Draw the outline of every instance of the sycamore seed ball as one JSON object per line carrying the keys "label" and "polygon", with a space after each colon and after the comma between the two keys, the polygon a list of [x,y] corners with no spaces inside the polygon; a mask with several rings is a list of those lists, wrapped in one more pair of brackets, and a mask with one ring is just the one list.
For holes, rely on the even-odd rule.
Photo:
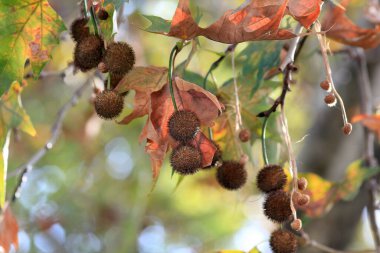
{"label": "sycamore seed ball", "polygon": [[113,119],[120,115],[123,109],[124,105],[124,100],[123,96],[120,95],[114,91],[110,90],[104,90],[104,91],[98,94],[97,95],[94,102],[95,108],[96,113],[102,118],[108,120]]}
{"label": "sycamore seed ball", "polygon": [[102,39],[98,36],[94,35],[91,35],[81,40],[76,46],[74,53],[74,65],[84,72],[97,67],[100,62],[101,62],[102,58],[104,44]]}
{"label": "sycamore seed ball", "polygon": [[174,171],[182,175],[188,175],[196,173],[201,166],[202,164],[202,157],[200,151],[193,147],[188,145],[181,145],[176,148],[173,151],[170,158],[170,162],[172,167]]}
{"label": "sycamore seed ball", "polygon": [[291,217],[292,213],[290,205],[290,198],[289,194],[282,190],[276,190],[278,191],[271,192],[268,194],[266,199],[264,203],[264,214],[271,220],[276,222],[281,223],[286,221]]}
{"label": "sycamore seed ball", "polygon": [[85,18],[81,18],[73,21],[70,28],[71,35],[74,41],[78,42],[87,37],[91,34],[87,25],[88,21],[89,20]]}
{"label": "sycamore seed ball", "polygon": [[267,165],[262,169],[261,169],[257,176],[257,187],[262,191],[266,193],[277,190],[281,189],[285,186],[286,182],[286,175],[282,167],[278,165]]}
{"label": "sycamore seed ball", "polygon": [[185,143],[193,139],[198,132],[200,128],[200,122],[197,116],[194,112],[185,110],[178,110],[172,114],[168,122],[169,134],[176,140]]}
{"label": "sycamore seed ball", "polygon": [[105,53],[104,59],[104,63],[105,63],[110,73],[119,74],[125,74],[129,72],[133,67],[135,63],[135,54],[131,46],[128,44],[124,42],[114,42],[110,44],[109,44]]}
{"label": "sycamore seed ball", "polygon": [[247,172],[244,167],[244,165],[238,162],[234,161],[223,161],[223,163],[217,170],[217,175],[216,173],[217,180],[222,187],[228,190],[236,190],[240,188],[246,183],[247,179]]}
{"label": "sycamore seed ball", "polygon": [[272,233],[270,239],[270,246],[273,252],[276,253],[295,253],[297,250],[297,239],[295,235],[290,232],[286,231],[282,229],[279,229],[273,232]]}

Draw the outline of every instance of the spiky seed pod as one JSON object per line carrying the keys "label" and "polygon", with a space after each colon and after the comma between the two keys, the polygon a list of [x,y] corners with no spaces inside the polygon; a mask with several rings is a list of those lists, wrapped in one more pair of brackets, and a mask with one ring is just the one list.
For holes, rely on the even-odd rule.
{"label": "spiky seed pod", "polygon": [[301,177],[303,178],[299,178],[297,181],[297,184],[298,188],[300,191],[304,191],[307,187],[308,183],[307,179],[305,177]]}
{"label": "spiky seed pod", "polygon": [[291,228],[296,231],[300,231],[302,228],[302,221],[300,219],[296,219],[292,221],[291,224]]}
{"label": "spiky seed pod", "polygon": [[200,151],[193,147],[188,145],[181,145],[176,148],[173,151],[171,155],[170,160],[171,165],[175,172],[176,172],[182,175],[188,175],[196,173],[201,166],[202,162],[202,156],[200,152]]}
{"label": "spiky seed pod", "polygon": [[281,229],[275,230],[277,231],[272,232],[270,239],[270,246],[273,252],[276,253],[295,253],[297,250],[297,239],[295,235],[290,232]]}
{"label": "spiky seed pod", "polygon": [[276,222],[281,223],[286,221],[291,217],[292,213],[290,206],[290,199],[289,194],[282,190],[278,190],[269,193],[264,203],[264,214],[270,219]]}
{"label": "spiky seed pod", "polygon": [[286,176],[282,167],[278,165],[267,165],[262,169],[261,169],[257,176],[257,187],[262,191],[267,193],[273,191],[281,189],[285,186],[287,177]]}
{"label": "spiky seed pod", "polygon": [[244,167],[244,165],[238,162],[234,161],[223,161],[223,163],[217,170],[217,175],[216,173],[217,180],[221,186],[228,190],[236,190],[240,188],[246,183],[247,179],[247,173]]}
{"label": "spiky seed pod", "polygon": [[352,131],[352,124],[350,123],[346,123],[343,128],[343,133],[346,135],[350,135]]}
{"label": "spiky seed pod", "polygon": [[124,105],[124,98],[116,92],[111,90],[104,90],[104,91],[98,94],[97,95],[94,102],[95,110],[96,112],[101,118],[109,120],[119,116],[123,109]]}
{"label": "spiky seed pod", "polygon": [[91,35],[81,40],[76,46],[74,53],[74,65],[84,72],[89,70],[93,68],[96,68],[102,59],[103,50],[104,46],[103,41],[99,36]]}
{"label": "spiky seed pod", "polygon": [[168,122],[168,126],[170,135],[176,140],[185,143],[193,139],[198,132],[200,128],[200,122],[197,116],[194,112],[185,110],[178,110],[172,114]]}
{"label": "spiky seed pod", "polygon": [[333,93],[329,93],[331,94],[326,95],[324,99],[325,103],[330,107],[331,107],[335,106],[336,102],[336,98],[334,94]]}
{"label": "spiky seed pod", "polygon": [[325,80],[321,82],[320,85],[320,86],[323,90],[330,91],[331,87],[330,83],[328,82],[330,81]]}
{"label": "spiky seed pod", "polygon": [[123,78],[126,75],[122,74],[110,73],[110,79],[111,77],[110,84],[112,89],[114,89],[119,83]]}
{"label": "spiky seed pod", "polygon": [[133,67],[135,63],[135,54],[131,46],[128,44],[124,42],[114,42],[110,44],[109,44],[105,53],[104,60],[105,63],[109,71],[110,72],[116,74],[125,74],[129,72]]}
{"label": "spiky seed pod", "polygon": [[109,16],[108,12],[104,9],[103,8],[99,10],[97,14],[97,15],[100,20],[107,20]]}
{"label": "spiky seed pod", "polygon": [[88,21],[89,20],[85,18],[81,18],[73,21],[73,22],[71,25],[70,32],[71,30],[71,35],[74,41],[78,42],[87,37],[91,34],[87,25]]}
{"label": "spiky seed pod", "polygon": [[251,132],[247,129],[242,129],[239,133],[239,138],[241,142],[248,142],[250,140],[251,136]]}

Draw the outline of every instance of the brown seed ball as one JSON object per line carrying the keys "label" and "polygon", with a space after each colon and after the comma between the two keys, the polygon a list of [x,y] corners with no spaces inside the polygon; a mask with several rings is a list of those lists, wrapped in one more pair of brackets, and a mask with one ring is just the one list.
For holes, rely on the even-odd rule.
{"label": "brown seed ball", "polygon": [[282,167],[278,165],[267,165],[258,173],[257,178],[257,187],[262,191],[266,193],[273,191],[275,191],[281,189],[285,186],[287,178]]}
{"label": "brown seed ball", "polygon": [[307,179],[305,177],[301,177],[303,178],[299,178],[297,181],[297,184],[298,188],[300,191],[304,191],[307,187],[308,183]]}
{"label": "brown seed ball", "polygon": [[193,147],[188,145],[181,145],[176,148],[173,151],[171,155],[170,162],[172,167],[174,171],[182,175],[187,175],[196,173],[201,166],[202,162],[202,157],[200,151]]}
{"label": "brown seed ball", "polygon": [[168,122],[169,134],[176,140],[184,143],[189,141],[193,139],[198,132],[200,128],[200,122],[197,116],[194,112],[183,110],[178,110],[172,114]]}
{"label": "brown seed ball", "polygon": [[242,129],[239,134],[239,138],[241,142],[248,142],[250,140],[251,136],[251,132],[247,129]]}
{"label": "brown seed ball", "polygon": [[108,12],[104,9],[103,8],[99,10],[97,14],[97,15],[100,20],[107,20],[109,16]]}
{"label": "brown seed ball", "polygon": [[276,190],[278,191],[270,192],[268,195],[264,203],[264,213],[269,219],[279,223],[285,222],[286,221],[291,217],[292,213],[290,206],[290,199],[289,194],[282,190]]}
{"label": "brown seed ball", "polygon": [[333,93],[329,93],[331,94],[326,95],[324,99],[325,103],[329,106],[331,106],[329,107],[335,106],[336,102],[336,98],[334,94]]}
{"label": "brown seed ball", "polygon": [[325,80],[320,83],[320,87],[324,90],[328,91],[332,88],[331,87],[330,83],[326,80]]}
{"label": "brown seed ball", "polygon": [[112,119],[118,116],[119,116],[123,109],[124,105],[124,100],[123,96],[120,95],[114,91],[108,90],[105,90],[97,95],[94,102],[96,114],[97,113],[101,118],[106,119]]}
{"label": "brown seed ball", "polygon": [[114,42],[110,44],[109,44],[105,53],[104,60],[105,63],[109,71],[110,72],[116,74],[125,74],[129,72],[133,67],[135,63],[135,55],[133,50],[131,46],[128,44],[124,42]]}
{"label": "brown seed ball", "polygon": [[73,22],[71,25],[70,32],[71,30],[71,35],[74,41],[78,42],[87,37],[91,34],[87,25],[88,21],[89,20],[85,18],[81,18],[73,21]]}
{"label": "brown seed ball", "polygon": [[120,74],[110,73],[110,75],[111,81],[110,79],[111,88],[114,89],[119,83],[123,78],[125,76],[124,74]]}
{"label": "brown seed ball", "polygon": [[270,239],[270,246],[274,253],[295,253],[297,250],[297,240],[295,235],[290,232],[281,229],[275,230],[277,231],[272,232]]}
{"label": "brown seed ball", "polygon": [[84,72],[89,70],[98,66],[102,59],[103,50],[104,46],[103,41],[99,36],[91,35],[81,40],[76,46],[74,53],[74,65]]}
{"label": "brown seed ball", "polygon": [[217,169],[217,175],[216,173],[217,180],[221,186],[228,190],[236,190],[240,188],[246,183],[247,179],[247,173],[244,167],[245,166],[240,163],[235,161],[224,161],[222,165]]}
{"label": "brown seed ball", "polygon": [[346,135],[350,135],[352,131],[352,124],[350,123],[346,123],[343,128],[343,133]]}
{"label": "brown seed ball", "polygon": [[291,228],[296,231],[300,231],[302,228],[302,221],[300,219],[296,219],[292,221],[291,224]]}

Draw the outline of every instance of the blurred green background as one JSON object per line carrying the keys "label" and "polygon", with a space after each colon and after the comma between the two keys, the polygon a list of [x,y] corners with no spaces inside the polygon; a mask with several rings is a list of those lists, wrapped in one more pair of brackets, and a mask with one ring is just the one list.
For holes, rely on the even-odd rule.
{"label": "blurred green background", "polygon": [[[97,117],[91,103],[92,91],[90,86],[79,102],[67,115],[59,141],[27,176],[27,182],[23,185],[20,198],[13,207],[20,226],[20,247],[17,252],[68,253],[116,252],[171,253],[215,252],[222,249],[237,249],[247,251],[256,246],[263,252],[270,252],[268,241],[270,233],[276,226],[264,217],[262,207],[263,197],[255,188],[255,175],[262,165],[260,141],[256,138],[251,145],[243,146],[250,156],[248,185],[238,192],[229,192],[218,186],[214,178],[215,170],[203,171],[184,180],[176,191],[178,175],[171,176],[171,170],[166,160],[155,189],[151,193],[152,183],[149,156],[144,153],[144,143],[139,143],[138,138],[146,118],[139,119],[126,126],[104,121]],[[344,139],[340,132],[340,109],[329,109],[323,103],[323,93],[317,85],[324,79],[322,63],[316,49],[316,39],[311,37],[304,48],[299,61],[300,71],[296,76],[297,82],[287,100],[287,112],[290,130],[298,156],[299,167],[303,171],[312,171],[333,180],[340,180],[347,165],[361,156],[363,130],[358,126],[349,138]],[[91,86],[101,86],[102,79],[93,73],[73,75],[72,67],[67,67],[72,60],[73,42],[66,31],[62,36],[61,44],[55,49],[52,60],[44,70],[39,80],[28,79],[28,85],[22,94],[23,104],[30,116],[37,131],[36,137],[15,133],[11,143],[9,165],[10,171],[27,161],[50,138],[50,130],[59,109],[71,96],[75,89],[85,82],[91,79]],[[121,21],[116,39],[126,41],[132,45],[136,52],[138,66],[167,66],[171,48],[175,45],[176,39],[145,32],[139,28],[137,13],[159,16],[170,20],[178,2],[173,0],[130,0],[123,8],[119,17]],[[359,112],[358,102],[354,95],[356,91],[356,75],[350,62],[343,55],[331,58],[338,86],[347,102],[349,117]],[[204,76],[211,65],[228,46],[200,38],[200,46],[189,66],[190,70]],[[341,247],[368,248],[373,247],[366,216],[359,213],[353,227],[349,219],[342,226],[351,232],[350,239]],[[196,1],[202,15],[201,26],[211,24],[226,10],[238,7],[244,0],[211,1]],[[65,1],[51,0],[51,4],[64,20],[67,27],[81,14],[77,1]],[[219,86],[232,78],[230,55],[213,74]],[[272,162],[287,160],[280,138],[270,144],[270,157]],[[307,228],[323,241],[333,226],[325,224],[322,230],[316,225]],[[376,84],[379,63],[375,56],[380,54],[376,48],[369,59],[372,75]],[[349,13],[354,17],[359,17],[363,6],[359,1],[353,1],[354,9]],[[125,115],[132,110],[133,92],[126,97]],[[178,57],[177,64],[186,59],[190,48],[186,47]],[[8,180],[8,194],[12,192],[17,179],[13,177]],[[237,49],[237,54],[251,44],[242,42]],[[241,74],[245,61],[240,61],[237,70]],[[271,97],[276,97],[280,90],[280,86],[272,92]],[[277,128],[274,119],[271,127]],[[278,42],[266,42],[269,46]],[[351,212],[346,208],[343,212]]]}

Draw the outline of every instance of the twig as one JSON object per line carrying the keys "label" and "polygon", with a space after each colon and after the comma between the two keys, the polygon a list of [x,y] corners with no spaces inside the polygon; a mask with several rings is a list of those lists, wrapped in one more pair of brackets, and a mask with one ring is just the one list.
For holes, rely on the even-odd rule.
{"label": "twig", "polygon": [[265,117],[264,120],[262,128],[261,140],[262,144],[262,149],[263,157],[265,165],[268,165],[269,163],[267,152],[266,143],[266,130],[269,117]]}
{"label": "twig", "polygon": [[334,94],[338,101],[340,105],[342,112],[342,116],[344,125],[345,127],[348,123],[347,117],[345,109],[344,103],[340,95],[337,91],[335,87],[334,82],[332,77],[332,73],[328,58],[327,51],[327,44],[325,38],[320,34],[321,30],[321,26],[317,21],[314,25],[315,32],[318,39],[322,55],[326,73],[326,80],[330,83],[331,87],[331,92]]}
{"label": "twig", "polygon": [[[363,49],[357,48],[355,51],[356,59],[359,65],[359,78],[358,87],[360,92],[361,108],[361,113],[369,115],[373,113],[371,90],[370,80],[367,65],[366,57]],[[380,237],[375,215],[376,209],[376,193],[377,181],[375,177],[368,180],[368,188],[369,199],[367,205],[367,211],[369,219],[373,237],[376,247],[378,253],[380,252]],[[364,129],[365,141],[364,153],[366,166],[373,167],[377,165],[377,161],[374,154],[375,142],[375,138],[374,134],[367,129]]]}
{"label": "twig", "polygon": [[7,177],[8,178],[19,175],[19,179],[17,184],[11,197],[11,201],[15,201],[19,196],[19,191],[23,183],[26,179],[26,173],[32,170],[34,165],[50,150],[52,149],[60,135],[64,119],[69,109],[76,105],[79,99],[82,95],[85,90],[89,85],[90,82],[86,82],[86,83],[79,87],[73,94],[69,101],[61,107],[62,108],[58,111],[56,119],[51,129],[51,136],[44,146],[31,157],[30,160],[10,173]]}
{"label": "twig", "polygon": [[241,128],[243,124],[242,123],[242,118],[240,108],[240,102],[238,90],[237,79],[235,65],[235,51],[233,48],[232,52],[232,56],[231,59],[232,63],[233,81],[234,86],[235,104],[235,113],[236,111],[235,120],[235,131],[238,132]]}
{"label": "twig", "polygon": [[[289,63],[293,63],[295,60],[295,56],[297,48],[298,43],[300,39],[300,36],[297,36],[290,41],[289,49],[285,58],[280,67],[281,72],[284,72]],[[303,28],[302,25],[298,24],[295,30],[295,34],[298,35],[300,35],[302,31]]]}
{"label": "twig", "polygon": [[169,68],[168,75],[170,92],[174,109],[176,110],[174,111],[178,111],[178,109],[175,98],[173,86],[173,78],[174,66],[174,62],[175,58],[179,51],[179,48],[177,44],[173,47],[173,48],[170,54],[169,63]]}

